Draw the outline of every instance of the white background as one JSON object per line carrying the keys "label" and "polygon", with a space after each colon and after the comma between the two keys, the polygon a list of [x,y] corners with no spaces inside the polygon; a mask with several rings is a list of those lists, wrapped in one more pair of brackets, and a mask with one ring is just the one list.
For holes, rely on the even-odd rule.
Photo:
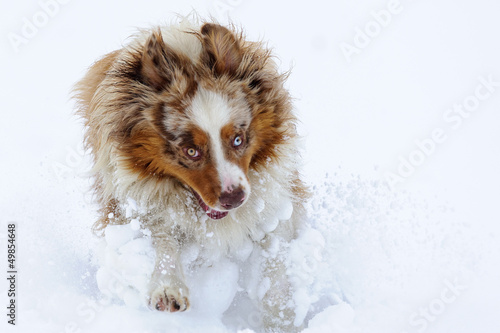
{"label": "white background", "polygon": [[[435,128],[442,128],[447,137],[408,177],[404,177],[392,191],[410,193],[426,202],[447,207],[453,214],[446,217],[467,226],[467,231],[440,230],[471,242],[474,265],[461,262],[475,273],[467,282],[467,290],[425,329],[429,332],[497,332],[500,327],[500,267],[499,235],[500,170],[500,86],[454,130],[443,118],[448,109],[474,95],[482,76],[500,82],[499,3],[489,0],[468,1],[462,0],[400,0],[398,13],[392,15],[388,24],[372,34],[371,41],[349,60],[341,50],[342,43],[354,45],[357,32],[376,22],[372,13],[387,9],[389,1],[263,1],[259,0],[181,1],[160,0],[118,1],[73,0],[63,4],[44,23],[42,6],[36,1],[2,1],[0,13],[0,97],[0,198],[1,244],[5,243],[7,221],[18,222],[19,262],[19,322],[23,323],[23,312],[40,331],[63,331],[67,320],[60,315],[70,313],[63,289],[76,290],[83,299],[91,294],[84,286],[92,283],[85,260],[92,237],[88,231],[94,217],[82,174],[87,164],[80,154],[82,125],[73,115],[74,106],[70,98],[72,85],[81,78],[90,64],[104,54],[121,47],[137,29],[171,21],[177,12],[185,15],[195,9],[202,17],[211,14],[223,22],[230,16],[233,22],[244,28],[248,39],[269,41],[283,70],[293,69],[288,83],[301,123],[298,130],[304,137],[304,177],[312,184],[319,184],[327,172],[332,183],[354,176],[370,180],[385,179],[388,173],[397,173],[401,158],[408,159],[418,148],[414,141],[428,139]],[[438,296],[444,285],[441,279],[420,295],[423,299],[407,305],[416,311]],[[11,41],[13,34],[22,38],[24,25],[37,19],[40,27],[16,47]],[[359,311],[353,306],[359,321],[384,321],[368,310]],[[416,332],[404,315],[394,332]],[[46,294],[60,293],[52,305]],[[8,301],[1,285],[1,305]],[[2,309],[2,327],[8,326]],[[11,331],[26,332],[21,325]]]}

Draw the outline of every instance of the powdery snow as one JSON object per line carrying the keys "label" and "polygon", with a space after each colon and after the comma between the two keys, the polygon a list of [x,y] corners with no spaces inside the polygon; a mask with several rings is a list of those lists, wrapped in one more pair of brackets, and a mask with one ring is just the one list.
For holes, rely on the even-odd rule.
{"label": "powdery snow", "polygon": [[[479,270],[477,254],[491,248],[489,244],[483,244],[484,249],[471,248],[478,245],[474,234],[467,226],[457,222],[455,214],[442,204],[429,202],[388,188],[383,182],[338,174],[311,179],[314,195],[310,202],[306,226],[291,244],[288,253],[288,275],[295,289],[293,299],[296,304],[296,324],[305,323],[304,333],[321,332],[410,332],[417,326],[409,326],[410,318],[422,303],[429,302],[428,290],[437,290],[436,295],[449,284],[470,285],[472,272]],[[24,315],[19,327],[26,331],[32,329],[55,332],[64,331],[66,326],[85,332],[104,332],[111,327],[129,332],[161,332],[168,326],[174,332],[211,332],[260,331],[262,323],[248,293],[261,298],[270,286],[248,267],[248,263],[257,262],[262,253],[253,252],[251,242],[232,260],[226,259],[208,263],[196,263],[199,251],[194,244],[181,254],[191,295],[192,309],[185,313],[168,314],[150,311],[147,307],[146,296],[148,279],[154,265],[155,254],[150,241],[150,233],[139,228],[139,220],[133,220],[129,225],[109,226],[104,238],[96,239],[89,235],[89,222],[75,230],[56,221],[48,221],[47,226],[60,226],[59,230],[41,228],[32,236],[35,242],[23,244],[21,257],[30,257],[31,270],[43,272],[35,277],[25,269],[27,279],[20,286],[24,292],[19,311]],[[94,206],[86,204],[68,214],[81,213],[84,219],[91,219]],[[20,234],[27,238],[31,233],[27,225],[20,224]],[[85,238],[90,244],[78,246],[77,238]],[[41,177],[43,182],[53,181],[49,173]],[[47,286],[44,290],[35,289],[41,281]],[[58,243],[51,242],[50,234],[62,241]],[[58,196],[58,191],[51,189],[48,196]],[[73,178],[72,183],[86,181],[81,178]]]}
{"label": "powdery snow", "polygon": [[[465,225],[455,222],[455,215],[441,204],[432,204],[392,190],[377,181],[336,174],[316,179],[312,185],[315,194],[310,202],[308,224],[291,244],[289,250],[287,274],[295,289],[293,299],[296,304],[296,324],[306,323],[304,333],[317,332],[386,332],[406,329],[404,323],[419,302],[426,298],[425,291],[447,279],[459,278],[464,283],[469,283],[470,272],[476,269],[476,251],[469,247],[473,236]],[[250,242],[234,260],[225,259],[208,263],[196,263],[199,251],[194,244],[181,254],[191,295],[192,308],[189,312],[173,314],[152,312],[147,308],[146,297],[148,279],[154,265],[155,254],[147,230],[138,229],[139,221],[133,220],[129,225],[109,226],[105,238],[92,240],[90,246],[73,247],[71,240],[79,234],[89,239],[89,231],[82,227],[72,236],[68,229],[58,231],[68,238],[68,243],[54,244],[45,239],[41,244],[53,244],[51,249],[37,253],[34,245],[25,244],[24,249],[32,258],[33,262],[45,262],[48,257],[53,261],[52,269],[39,278],[53,286],[45,291],[36,291],[33,295],[48,297],[41,302],[22,302],[20,310],[30,321],[22,321],[23,330],[46,326],[47,331],[64,331],[64,325],[75,323],[80,332],[99,332],[115,327],[131,332],[161,332],[167,326],[174,332],[231,332],[247,330],[260,331],[262,325],[259,314],[250,300],[249,293],[261,298],[269,287],[269,283],[247,268],[248,263],[256,262],[262,254],[257,252],[251,255],[252,247]],[[89,218],[92,205],[84,205],[81,209]],[[52,279],[57,272],[64,272],[64,278]],[[124,325],[122,318],[127,318],[131,325]],[[61,304],[65,304],[64,310],[55,311]],[[69,250],[74,254],[69,256],[63,254]],[[377,320],[378,315],[388,320]],[[25,293],[29,288],[23,285]]]}

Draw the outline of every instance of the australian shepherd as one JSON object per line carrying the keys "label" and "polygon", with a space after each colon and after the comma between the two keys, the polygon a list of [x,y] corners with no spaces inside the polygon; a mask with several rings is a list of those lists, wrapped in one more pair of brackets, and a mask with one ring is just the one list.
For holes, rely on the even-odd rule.
{"label": "australian shepherd", "polygon": [[286,246],[295,237],[304,215],[304,201],[308,193],[299,176],[296,122],[289,94],[283,85],[288,73],[280,73],[270,51],[262,43],[245,40],[241,31],[210,22],[182,22],[142,31],[127,46],[108,54],[93,64],[86,75],[76,86],[77,112],[85,121],[85,141],[93,157],[94,190],[100,208],[98,221],[93,225],[96,232],[104,232],[107,224],[126,224],[132,219],[125,212],[128,199],[137,202],[143,227],[150,230],[152,243],[156,251],[156,266],[151,276],[148,303],[152,310],[173,312],[189,310],[189,289],[197,286],[186,286],[179,255],[186,244],[197,243],[203,251],[200,255],[229,257],[250,242],[266,255],[260,268],[262,278],[270,281],[260,302],[265,326],[271,330],[294,331],[293,284],[286,279]]}

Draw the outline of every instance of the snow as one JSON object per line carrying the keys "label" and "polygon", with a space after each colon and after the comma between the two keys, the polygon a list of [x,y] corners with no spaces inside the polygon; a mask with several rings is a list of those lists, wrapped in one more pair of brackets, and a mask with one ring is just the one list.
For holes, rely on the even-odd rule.
{"label": "snow", "polygon": [[354,318],[354,311],[350,305],[346,303],[341,303],[337,305],[330,306],[314,317],[309,323],[309,327],[302,332],[305,333],[318,333],[330,331],[333,332],[349,332],[349,328],[353,326],[352,325]]}
{"label": "snow", "polygon": [[[120,47],[137,28],[171,20],[176,12],[187,14],[194,8],[203,15],[210,11],[223,22],[226,14],[253,39],[265,38],[278,56],[283,71],[293,67],[288,83],[301,123],[297,126],[304,139],[304,176],[313,191],[304,228],[288,250],[288,276],[295,289],[295,324],[305,323],[302,332],[437,333],[497,332],[499,325],[500,234],[498,205],[500,182],[499,110],[500,50],[497,42],[499,5],[491,1],[404,1],[381,1],[334,2],[204,1],[85,1],[31,0],[6,4],[0,14],[2,25],[1,69],[5,79],[1,82],[0,145],[0,249],[6,249],[7,223],[16,222],[18,243],[17,326],[7,325],[5,305],[0,323],[1,332],[258,332],[263,324],[250,298],[260,296],[270,286],[244,263],[256,264],[265,253],[254,253],[250,242],[232,258],[208,263],[194,262],[199,250],[194,245],[181,254],[191,292],[192,311],[173,315],[149,311],[145,298],[148,275],[155,261],[148,230],[141,230],[137,204],[130,200],[127,213],[134,220],[128,225],[111,227],[102,240],[91,235],[90,228],[97,215],[89,190],[88,172],[91,160],[82,147],[82,123],[71,115],[75,104],[69,100],[70,88],[99,56]],[[392,13],[389,21],[378,31],[370,31],[369,41],[347,60],[339,45],[362,40],[355,34],[374,26],[384,9]],[[265,225],[269,230],[292,213],[290,202],[282,202],[275,220]],[[0,279],[0,303],[7,304],[7,279]],[[13,33],[23,35],[27,42],[15,47],[9,41]],[[386,184],[388,174],[400,175],[404,168],[407,172],[397,184]],[[26,22],[36,22],[36,29],[22,28]],[[256,209],[263,211],[267,203],[256,201]]]}

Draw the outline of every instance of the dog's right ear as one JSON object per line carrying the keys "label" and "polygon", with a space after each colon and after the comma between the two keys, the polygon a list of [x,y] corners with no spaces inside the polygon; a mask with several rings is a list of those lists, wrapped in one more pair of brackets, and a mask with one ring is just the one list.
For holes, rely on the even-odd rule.
{"label": "dog's right ear", "polygon": [[202,61],[215,73],[219,75],[227,74],[232,75],[236,72],[242,60],[242,51],[237,37],[228,29],[220,25],[211,23],[206,23],[201,27],[202,45],[205,52],[202,55]]}
{"label": "dog's right ear", "polygon": [[144,46],[141,61],[141,66],[140,71],[141,81],[159,91],[163,90],[172,82],[176,64],[179,60],[176,53],[168,49],[163,40],[161,31],[158,29],[149,36]]}

